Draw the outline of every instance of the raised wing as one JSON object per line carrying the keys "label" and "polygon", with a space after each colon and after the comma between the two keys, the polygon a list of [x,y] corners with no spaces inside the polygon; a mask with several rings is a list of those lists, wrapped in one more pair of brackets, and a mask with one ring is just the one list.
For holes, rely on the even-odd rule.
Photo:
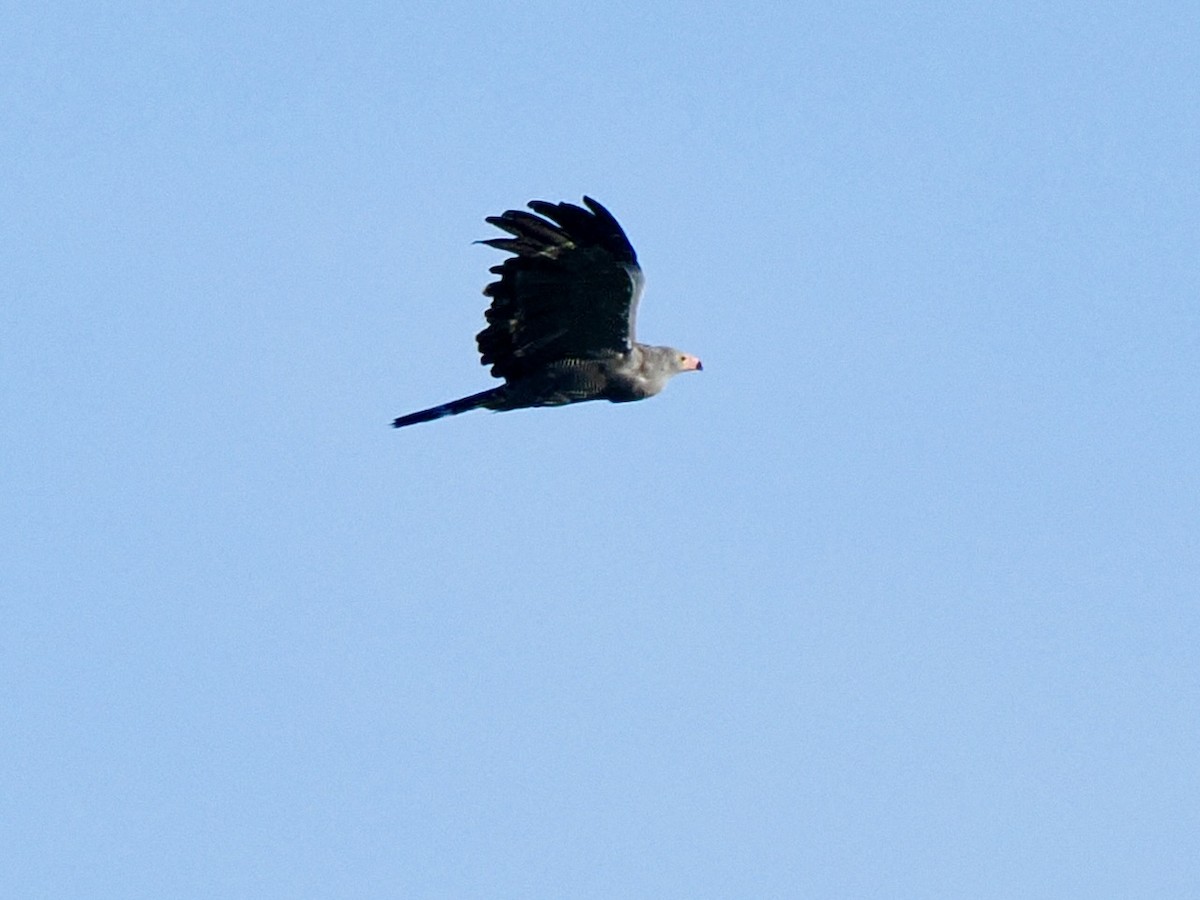
{"label": "raised wing", "polygon": [[537,215],[516,209],[485,220],[512,236],[481,241],[515,255],[489,270],[501,277],[483,290],[493,300],[486,314],[488,326],[476,336],[483,365],[490,365],[493,376],[514,380],[562,359],[593,359],[627,351],[632,346],[637,305],[644,281],[633,247],[615,218],[600,203],[584,196],[586,209],[569,203],[531,201],[528,205]]}

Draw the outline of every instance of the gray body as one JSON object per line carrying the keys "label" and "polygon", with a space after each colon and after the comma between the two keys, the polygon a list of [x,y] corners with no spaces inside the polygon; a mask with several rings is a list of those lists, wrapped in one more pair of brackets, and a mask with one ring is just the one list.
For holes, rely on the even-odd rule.
{"label": "gray body", "polygon": [[486,404],[489,409],[512,409],[533,406],[550,406],[590,400],[607,400],[611,402],[629,402],[648,398],[660,392],[671,376],[683,370],[676,364],[685,356],[672,348],[636,344],[627,353],[599,359],[564,359],[550,364],[541,371],[506,386],[498,393],[496,405]]}

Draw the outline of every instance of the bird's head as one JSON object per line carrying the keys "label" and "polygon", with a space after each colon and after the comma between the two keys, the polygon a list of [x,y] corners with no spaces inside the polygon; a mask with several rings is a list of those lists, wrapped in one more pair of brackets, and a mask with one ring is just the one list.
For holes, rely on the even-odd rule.
{"label": "bird's head", "polygon": [[671,347],[638,345],[638,352],[637,374],[642,383],[643,396],[651,396],[662,390],[669,379],[682,372],[703,370],[701,361],[695,356]]}

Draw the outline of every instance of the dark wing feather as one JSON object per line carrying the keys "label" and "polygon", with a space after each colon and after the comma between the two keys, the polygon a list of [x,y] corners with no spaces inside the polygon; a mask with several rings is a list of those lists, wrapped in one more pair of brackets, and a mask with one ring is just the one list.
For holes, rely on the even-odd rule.
{"label": "dark wing feather", "polygon": [[599,358],[628,350],[634,339],[634,320],[643,280],[633,247],[614,217],[596,201],[584,196],[587,209],[568,203],[531,202],[527,205],[538,215],[516,209],[485,220],[511,235],[481,242],[515,255],[489,270],[501,277],[483,290],[493,300],[486,314],[488,326],[476,337],[483,364],[490,365],[493,376],[515,380],[559,360]]}

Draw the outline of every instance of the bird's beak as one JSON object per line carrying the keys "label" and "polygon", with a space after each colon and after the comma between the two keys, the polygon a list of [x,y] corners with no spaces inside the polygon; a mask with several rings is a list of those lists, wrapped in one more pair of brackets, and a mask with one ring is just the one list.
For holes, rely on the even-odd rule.
{"label": "bird's beak", "polygon": [[691,370],[702,371],[703,367],[701,360],[695,356],[687,355],[686,354],[683,365],[683,370],[687,371]]}

